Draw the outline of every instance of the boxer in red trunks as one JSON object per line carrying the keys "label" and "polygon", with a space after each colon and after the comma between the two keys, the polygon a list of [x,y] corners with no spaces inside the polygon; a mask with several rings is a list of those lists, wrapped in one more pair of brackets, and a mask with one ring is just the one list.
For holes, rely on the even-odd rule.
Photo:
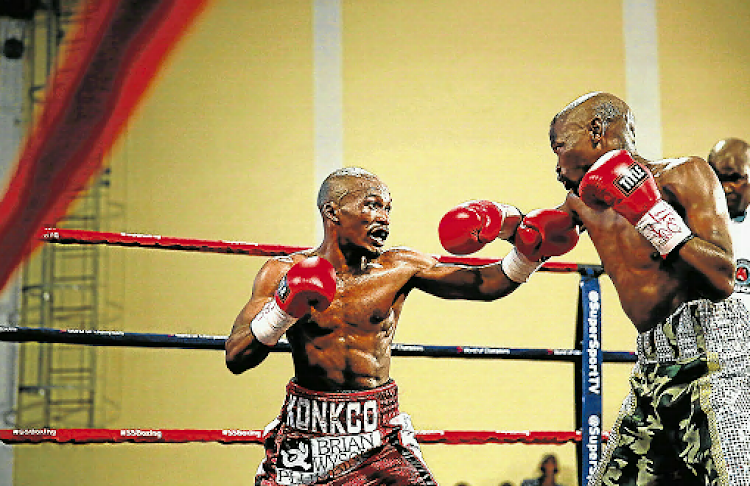
{"label": "boxer in red trunks", "polygon": [[513,248],[500,263],[477,267],[439,263],[434,257],[406,248],[384,249],[389,232],[391,196],[386,185],[376,175],[359,168],[344,168],[331,173],[321,185],[317,201],[324,227],[324,239],[317,248],[268,260],[256,276],[251,297],[237,317],[225,345],[227,367],[236,375],[259,365],[285,332],[291,348],[295,372],[287,387],[287,397],[278,417],[265,430],[266,457],[258,469],[255,485],[300,484],[355,485],[428,485],[437,484],[422,458],[409,417],[399,411],[396,385],[390,377],[391,345],[405,299],[414,288],[444,299],[495,300],[512,292],[550,257],[570,251],[579,238],[568,214],[555,210],[539,210],[524,216],[515,208],[486,201],[471,201],[449,211],[440,222],[439,233],[445,247],[455,253],[472,253],[497,237],[513,242]]}

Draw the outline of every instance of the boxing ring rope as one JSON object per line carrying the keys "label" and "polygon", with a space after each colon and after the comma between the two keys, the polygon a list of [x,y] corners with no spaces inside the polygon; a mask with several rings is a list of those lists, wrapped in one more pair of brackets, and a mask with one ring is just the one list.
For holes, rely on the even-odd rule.
{"label": "boxing ring rope", "polygon": [[[198,334],[174,334],[134,333],[118,331],[15,327],[0,326],[0,341],[53,343],[86,345],[184,349],[223,350],[226,336],[213,336]],[[393,343],[391,347],[392,356],[445,358],[541,360],[579,362],[582,352],[576,349],[511,348],[457,345],[432,345]],[[635,362],[635,356],[632,352],[604,351],[603,362]],[[283,338],[276,346],[270,348],[270,352],[290,352],[291,348]]]}
{"label": "boxing ring rope", "polygon": [[[250,429],[76,429],[63,429],[43,428],[41,429],[8,429],[0,430],[0,441],[12,444],[35,443],[62,443],[85,444],[108,443],[195,443],[208,442],[226,444],[248,443],[263,444],[263,431]],[[490,443],[503,444],[523,443],[528,444],[563,444],[581,441],[581,433],[577,431],[572,432],[560,431],[461,431],[439,430],[417,430],[416,435],[418,442],[427,444],[482,445]]]}
{"label": "boxing ring rope", "polygon": [[[508,443],[562,444],[572,442],[578,445],[579,473],[582,483],[587,481],[601,455],[602,442],[609,436],[602,428],[602,414],[601,379],[603,362],[635,362],[635,354],[630,352],[605,351],[601,350],[601,292],[598,279],[604,273],[602,266],[562,262],[546,262],[539,270],[563,273],[580,273],[579,296],[575,349],[529,349],[454,345],[444,346],[392,343],[392,354],[396,356],[485,359],[521,359],[572,362],[576,364],[576,391],[581,400],[576,403],[577,430],[573,432],[435,431],[417,431],[417,440],[424,443],[463,444]],[[232,443],[240,442],[261,443],[261,431],[236,429],[226,430],[101,429],[0,429],[0,441],[11,443],[66,442],[75,443],[126,442],[209,442]],[[96,244],[156,249],[268,256],[280,256],[307,249],[299,246],[271,245],[233,241],[196,239],[132,233],[115,233],[45,227],[38,235],[38,239],[56,244]],[[59,343],[106,346],[223,350],[226,337],[195,334],[173,334],[127,333],[118,331],[10,327],[0,327],[0,341]],[[498,262],[499,258],[484,258],[434,255],[440,262],[482,265]],[[290,352],[289,344],[282,340],[271,352]]]}
{"label": "boxing ring rope", "polygon": [[[180,238],[157,235],[130,233],[119,233],[57,228],[45,228],[39,233],[38,238],[49,243],[70,244],[98,244],[112,246],[155,248],[167,250],[193,251],[214,253],[235,254],[241,254],[255,256],[282,256],[308,249],[310,247],[241,242],[237,241],[197,239],[193,238]],[[590,268],[601,274],[603,271],[600,266],[560,262],[546,262],[541,270],[566,273],[571,272],[580,272]],[[443,263],[461,263],[471,265],[484,265],[498,262],[499,258],[465,257],[438,255],[432,255]]]}

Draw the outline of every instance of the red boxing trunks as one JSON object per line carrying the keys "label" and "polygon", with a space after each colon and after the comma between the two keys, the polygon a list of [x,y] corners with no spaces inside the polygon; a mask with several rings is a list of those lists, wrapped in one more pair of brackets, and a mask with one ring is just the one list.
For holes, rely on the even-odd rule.
{"label": "red boxing trunks", "polygon": [[393,381],[372,390],[330,393],[308,390],[290,381],[287,387],[287,396],[279,416],[264,430],[264,445],[267,455],[259,467],[255,482],[256,486],[295,485],[307,484],[328,485],[433,485],[437,484],[422,459],[409,416],[398,411],[398,388]]}

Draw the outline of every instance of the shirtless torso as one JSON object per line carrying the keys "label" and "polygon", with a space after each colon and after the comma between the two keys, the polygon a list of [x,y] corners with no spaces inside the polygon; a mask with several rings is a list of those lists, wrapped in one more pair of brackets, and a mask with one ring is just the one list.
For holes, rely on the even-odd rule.
{"label": "shirtless torso", "polygon": [[680,258],[669,257],[665,260],[631,223],[619,215],[612,209],[598,210],[587,207],[574,192],[568,194],[564,207],[573,213],[588,233],[597,251],[606,272],[617,290],[623,309],[639,332],[646,331],[672,312],[682,303],[699,298],[720,299],[725,297],[727,271],[731,273],[731,242],[721,188],[710,175],[711,168],[701,159],[692,157],[651,162],[639,158],[653,174],[664,200],[671,204],[687,223],[695,237],[680,249]]}
{"label": "shirtless torso", "polygon": [[390,348],[404,302],[411,291],[417,289],[441,298],[487,301],[497,299],[515,290],[519,283],[509,279],[503,271],[500,263],[478,267],[440,263],[435,257],[405,248],[384,249],[384,244],[388,234],[391,200],[387,187],[372,174],[361,177],[340,177],[339,186],[320,204],[325,230],[324,240],[317,249],[268,260],[256,276],[251,298],[237,317],[226,345],[227,366],[236,374],[259,365],[268,354],[269,348],[255,340],[249,325],[267,303],[271,302],[282,278],[294,265],[312,256],[319,256],[332,264],[335,270],[336,290],[330,305],[322,311],[312,310],[288,328],[287,337],[292,349],[296,380],[302,386],[319,391],[359,390],[377,387],[389,380],[391,352]]}
{"label": "shirtless torso", "polygon": [[[317,390],[352,390],[374,388],[387,382],[390,376],[391,346],[401,311],[414,279],[421,272],[430,273],[436,262],[431,258],[408,249],[390,249],[371,261],[365,262],[362,269],[337,272],[337,289],[336,296],[326,311],[313,313],[302,318],[287,333],[292,352],[296,379],[301,386]],[[281,275],[290,267],[293,261],[299,261],[309,255],[304,254],[274,261],[271,265],[281,267],[277,270]]]}
{"label": "shirtless torso", "polygon": [[[555,116],[550,127],[550,144],[556,155],[558,180],[570,191],[562,207],[578,219],[594,244],[608,276],[612,279],[625,312],[640,332],[650,329],[684,302],[698,298],[719,300],[731,294],[730,284],[733,272],[732,250],[727,207],[722,188],[708,163],[698,157],[649,161],[635,154],[635,130],[630,110],[622,100],[605,93],[594,93],[578,99]],[[622,149],[629,151],[634,159],[646,168],[655,181],[660,197],[672,207],[694,235],[664,258],[658,253],[653,245],[626,219],[612,208],[588,207],[579,197],[579,186],[593,165],[605,154]]]}
{"label": "shirtless torso", "polygon": [[[509,294],[542,264],[545,257],[564,253],[574,246],[578,238],[578,229],[556,229],[555,215],[569,221],[571,216],[559,210],[526,218],[531,244],[523,250],[516,248],[502,262],[476,267],[440,263],[436,258],[407,248],[384,249],[389,230],[391,198],[387,187],[374,175],[361,169],[349,168],[332,173],[321,186],[318,202],[325,230],[323,242],[315,249],[268,260],[255,277],[251,297],[237,317],[225,345],[227,367],[236,375],[259,365],[285,332],[291,348],[295,374],[287,385],[287,397],[279,415],[265,431],[266,458],[256,474],[256,485],[297,484],[376,484],[368,480],[378,478],[377,484],[435,485],[435,481],[422,461],[409,416],[398,411],[397,388],[390,376],[391,346],[405,300],[414,288],[443,299],[494,300]],[[499,207],[490,202],[483,208],[460,208],[451,214],[452,238],[465,238],[468,245],[480,245],[478,234],[488,226],[501,235],[504,220],[513,221],[507,234],[513,234],[521,219],[503,218]],[[358,444],[356,449],[343,452],[329,445],[339,436],[347,436],[347,444]],[[479,228],[463,227],[464,217],[474,215]],[[494,211],[494,225],[488,225],[489,216],[480,214],[484,210]]]}

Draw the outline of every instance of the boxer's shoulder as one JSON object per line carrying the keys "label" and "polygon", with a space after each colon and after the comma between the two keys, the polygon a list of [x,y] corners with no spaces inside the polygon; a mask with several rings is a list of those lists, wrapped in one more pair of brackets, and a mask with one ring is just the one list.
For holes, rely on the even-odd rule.
{"label": "boxer's shoulder", "polygon": [[712,198],[714,193],[718,192],[723,193],[713,170],[705,160],[696,156],[659,160],[652,169],[655,179],[663,197],[672,204],[692,204],[688,201],[694,201],[700,205],[707,198]]}
{"label": "boxer's shoulder", "polygon": [[287,255],[273,256],[267,261],[267,265],[282,267],[289,267],[306,259],[314,255],[311,250],[306,250],[298,252],[292,253]]}
{"label": "boxer's shoulder", "polygon": [[649,168],[658,182],[676,182],[695,183],[696,177],[704,177],[708,174],[711,174],[713,171],[706,161],[700,157],[696,156],[685,156],[687,157],[671,158],[648,162]]}
{"label": "boxer's shoulder", "polygon": [[268,259],[262,266],[256,276],[256,280],[269,280],[278,281],[294,264],[304,260],[310,256],[308,253],[304,252],[293,253],[293,254],[278,256],[274,256]]}
{"label": "boxer's shoulder", "polygon": [[373,263],[380,265],[385,269],[395,269],[397,268],[409,270],[413,272],[417,272],[423,269],[433,267],[438,261],[432,256],[408,247],[393,247],[383,252],[377,259],[373,260]]}

